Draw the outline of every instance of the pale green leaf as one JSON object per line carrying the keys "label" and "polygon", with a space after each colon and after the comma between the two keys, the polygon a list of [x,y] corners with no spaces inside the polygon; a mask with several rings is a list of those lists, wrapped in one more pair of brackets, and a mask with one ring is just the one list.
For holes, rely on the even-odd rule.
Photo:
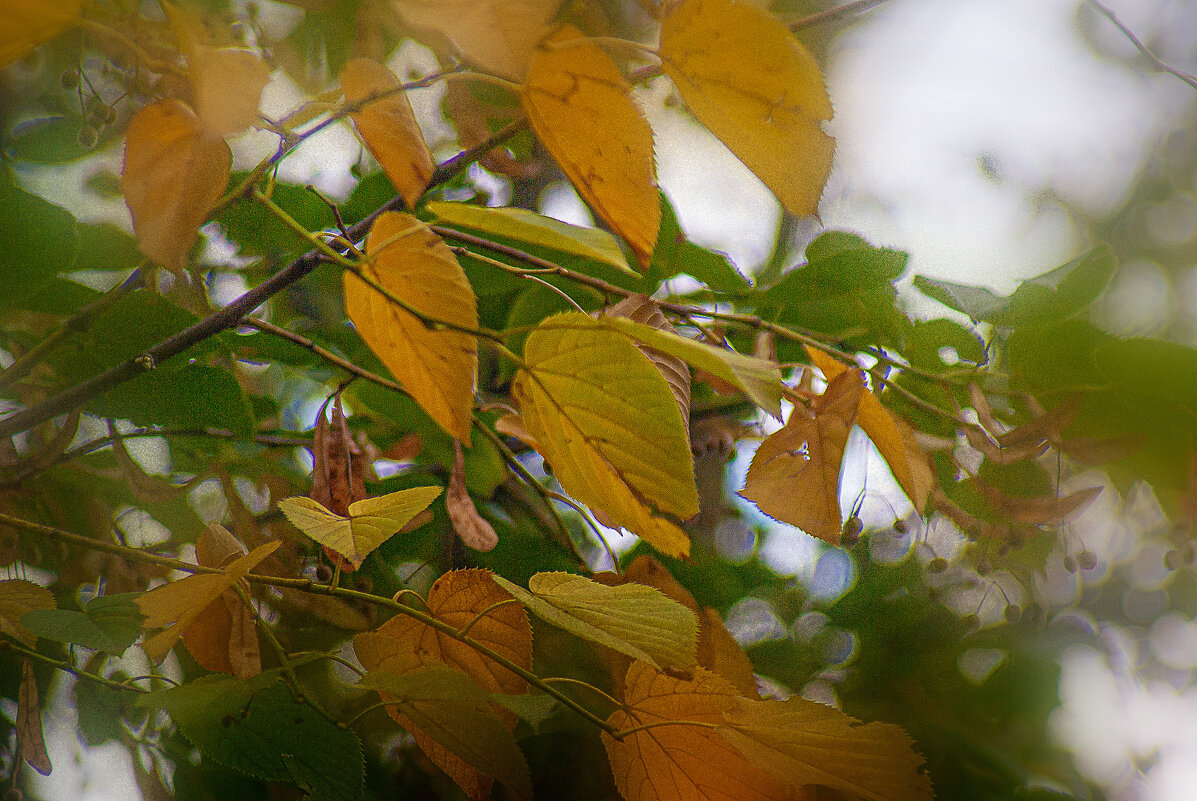
{"label": "pale green leaf", "polygon": [[697,618],[690,610],[653,588],[633,583],[608,586],[581,576],[559,572],[537,573],[529,579],[529,591],[496,576],[495,580],[539,617],[582,638],[659,667],[671,667],[687,670],[696,665]]}

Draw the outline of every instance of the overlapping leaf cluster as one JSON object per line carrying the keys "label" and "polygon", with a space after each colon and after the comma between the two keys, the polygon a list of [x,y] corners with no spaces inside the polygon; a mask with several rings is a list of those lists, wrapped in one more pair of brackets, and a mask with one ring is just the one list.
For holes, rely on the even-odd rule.
{"label": "overlapping leaf cluster", "polygon": [[[1168,510],[1191,517],[1197,495],[1190,348],[1108,337],[1083,319],[1114,267],[1099,250],[1000,298],[979,289],[916,278],[920,289],[990,328],[911,320],[895,301],[906,257],[843,232],[825,232],[806,246],[803,264],[757,286],[719,254],[690,243],[656,182],[652,134],[637,86],[667,78],[685,107],[771,189],[787,214],[813,215],[831,166],[830,103],[815,59],[782,21],[753,4],[714,0],[654,3],[651,33],[617,39],[626,23],[597,4],[482,0],[298,3],[288,33],[250,16],[231,25],[211,8],[161,1],[161,20],[132,3],[102,7],[18,0],[0,11],[0,63],[42,54],[63,79],[37,99],[47,116],[4,129],[5,153],[17,164],[78,159],[98,122],[124,158],[108,189],[123,196],[133,230],[86,222],[22,187],[13,169],[0,176],[6,354],[0,389],[15,411],[0,421],[0,524],[18,535],[0,541],[5,561],[46,568],[50,590],[22,578],[0,582],[0,632],[22,661],[15,688],[19,758],[48,773],[35,668],[72,672],[84,739],[152,747],[172,759],[176,790],[195,780],[233,794],[284,781],[315,798],[374,798],[385,774],[444,797],[488,798],[496,781],[511,798],[532,799],[555,781],[558,751],[581,743],[606,752],[590,793],[612,787],[630,801],[834,796],[897,801],[931,798],[933,785],[913,740],[891,722],[867,722],[791,693],[816,673],[805,650],[784,659],[740,647],[721,614],[753,592],[798,602],[800,593],[758,559],[731,565],[710,544],[729,519],[717,454],[759,440],[738,493],[766,514],[832,545],[852,546],[860,531],[840,504],[842,466],[854,426],[866,434],[919,518],[946,517],[974,542],[965,557],[1036,571],[1052,531],[1094,497],[1094,489],[1060,497],[1058,464],[1108,464],[1116,476],[1150,479]],[[343,203],[282,179],[279,165],[326,127],[348,122],[364,146],[359,183]],[[479,162],[528,192],[555,175],[570,183],[603,227],[572,227],[525,207],[493,208],[464,168]],[[439,165],[410,98],[440,82],[457,146]],[[399,39],[415,39],[438,60],[440,72],[405,83],[384,63]],[[913,587],[908,574],[869,585],[869,611],[830,610],[861,630]],[[231,140],[252,126],[279,148],[247,172],[233,174]],[[617,529],[640,537],[639,551],[596,573],[600,543]],[[259,113],[267,84],[307,93],[278,119]],[[153,675],[129,677],[116,662],[139,638]],[[397,761],[383,746],[398,727],[414,742]],[[235,260],[196,247],[201,238],[236,248]],[[148,794],[172,771],[142,771]],[[928,725],[918,747],[942,742]]]}

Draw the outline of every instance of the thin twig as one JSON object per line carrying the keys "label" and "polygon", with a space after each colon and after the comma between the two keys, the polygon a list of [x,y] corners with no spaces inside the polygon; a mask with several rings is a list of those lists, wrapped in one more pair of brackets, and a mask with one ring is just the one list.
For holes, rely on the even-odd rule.
{"label": "thin twig", "polygon": [[802,17],[792,21],[788,25],[791,31],[796,31],[823,24],[840,21],[848,17],[863,13],[886,1],[884,0],[857,0],[838,6],[834,7]]}
{"label": "thin twig", "polygon": [[1113,11],[1098,0],[1089,0],[1091,4],[1103,15],[1109,19],[1127,38],[1136,48],[1140,53],[1150,61],[1157,72],[1170,74],[1181,80],[1192,88],[1197,89],[1197,76],[1182,71],[1171,66],[1165,62],[1149,48],[1115,15]]}

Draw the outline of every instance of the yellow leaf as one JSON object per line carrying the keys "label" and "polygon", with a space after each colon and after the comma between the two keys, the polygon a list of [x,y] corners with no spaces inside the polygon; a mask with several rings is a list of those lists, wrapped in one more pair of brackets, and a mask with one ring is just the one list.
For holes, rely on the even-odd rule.
{"label": "yellow leaf", "polygon": [[409,25],[442,35],[453,45],[466,61],[496,75],[514,80],[523,80],[536,42],[540,39],[560,4],[560,0],[392,0],[392,6]]}
{"label": "yellow leaf", "polygon": [[194,92],[196,113],[202,125],[212,134],[224,136],[240,132],[258,120],[261,93],[271,77],[269,68],[259,55],[248,50],[235,48],[203,49],[188,61]]}
{"label": "yellow leaf", "polygon": [[198,227],[204,222],[227,186],[231,165],[231,152],[222,138],[204,129],[187,106],[176,100],[163,100],[141,109],[134,115],[127,133],[124,162],[120,184],[132,216],[135,235],[141,251],[158,263],[176,271],[183,267],[185,257],[195,240]]}
{"label": "yellow leaf", "polygon": [[642,661],[629,667],[625,680],[624,701],[628,709],[614,712],[607,721],[620,730],[662,722],[687,721],[701,725],[679,723],[644,729],[618,740],[603,732],[602,739],[610,760],[617,787],[627,801],[777,801],[791,796],[784,783],[748,759],[720,735],[718,727],[723,725],[725,712],[734,707],[737,697],[736,689],[714,674],[699,668],[691,682],[655,671]]}
{"label": "yellow leaf", "polygon": [[21,579],[0,580],[0,632],[13,638],[32,648],[36,646],[38,637],[20,624],[21,616],[33,610],[56,609],[56,602],[53,595],[46,589],[32,582]]}
{"label": "yellow leaf", "polygon": [[356,569],[360,567],[367,556],[400,530],[411,520],[428,507],[441,493],[442,489],[436,486],[421,486],[399,491],[375,498],[356,501],[348,505],[349,517],[337,515],[310,498],[296,497],[280,499],[277,505],[290,522],[312,539],[345,557]]}
{"label": "yellow leaf", "polygon": [[0,6],[0,59],[0,67],[25,57],[38,45],[53,39],[72,25],[82,12],[83,0],[5,0]]}
{"label": "yellow leaf", "polygon": [[184,632],[208,606],[278,548],[281,542],[276,540],[262,545],[231,563],[220,573],[196,574],[175,582],[169,583],[144,594],[135,599],[144,617],[142,627],[148,630],[167,626],[164,630],[146,640],[142,646],[148,657],[156,664],[161,662]]}
{"label": "yellow leaf", "polygon": [[567,493],[608,516],[616,525],[626,528],[670,556],[685,556],[690,548],[688,538],[675,523],[654,513],[654,509],[681,519],[692,517],[699,510],[692,457],[678,405],[662,375],[628,338],[579,312],[548,317],[526,339],[523,364],[511,386],[528,432]]}
{"label": "yellow leaf", "polygon": [[[429,151],[405,93],[396,91],[388,96],[369,103],[351,116],[360,138],[381,165],[392,184],[403,198],[408,208],[414,208],[427,187],[435,167]],[[355,58],[344,64],[339,77],[347,102],[358,102],[374,94],[397,89],[400,85],[394,74],[385,66],[367,58]]]}
{"label": "yellow leaf", "polygon": [[[654,364],[666,380],[678,403],[688,437],[691,394],[691,379],[688,366],[682,358],[644,345],[640,348]],[[602,310],[602,317],[625,318],[654,330],[675,334],[675,330],[656,302],[646,296],[637,294],[630,296],[619,302]]]}
{"label": "yellow leaf", "polygon": [[497,545],[498,539],[493,527],[479,514],[470,496],[465,484],[464,453],[461,443],[454,439],[455,457],[446,496],[446,508],[455,531],[466,545],[478,551],[488,552]]}
{"label": "yellow leaf", "polygon": [[[936,482],[926,456],[915,439],[912,427],[881,404],[875,393],[865,391],[862,395],[856,422],[869,437],[882,457],[890,467],[895,479],[910,499],[916,511],[922,515],[928,497]],[[829,381],[850,368],[818,349],[807,347],[807,352],[813,363]]]}
{"label": "yellow leaf", "polygon": [[630,95],[631,88],[609,56],[598,47],[582,40],[582,33],[566,25],[549,37],[534,57],[520,99],[535,132],[583,198],[610,227],[630,245],[642,267],[647,268],[657,238],[660,221],[660,202],[656,186],[652,130]]}
{"label": "yellow leaf", "polygon": [[862,724],[835,708],[794,696],[785,701],[757,701],[737,698],[725,714],[726,726],[719,733],[754,764],[764,768],[790,785],[823,785],[871,801],[930,801],[933,797],[930,779],[919,771],[924,759],[913,750],[911,739],[897,726],[879,723]]}
{"label": "yellow leaf", "polygon": [[832,117],[832,109],[818,64],[782,23],[763,10],[734,0],[683,0],[670,8],[661,23],[660,52],[665,73],[673,80],[690,111],[769,187],[786,209],[798,216],[814,214],[831,166],[834,143],[819,125]]}
{"label": "yellow leaf", "polygon": [[606,317],[601,320],[604,324],[658,351],[675,356],[742,391],[755,403],[776,418],[780,418],[780,403],[783,387],[780,371],[776,363],[749,356],[724,348],[719,348],[672,332],[654,329],[630,319]]}
{"label": "yellow leaf", "polygon": [[808,534],[834,544],[839,543],[842,523],[838,496],[839,476],[846,444],[865,388],[860,370],[846,371],[830,381],[824,394],[815,400],[811,410],[795,404],[786,426],[764,440],[753,457],[741,495],[757,504],[761,511],[781,521],[797,526]]}
{"label": "yellow leaf", "polygon": [[[477,363],[477,345],[473,336],[449,330],[430,330],[418,318],[366,283],[349,270],[344,277],[346,311],[365,342],[417,402],[446,432],[467,444],[470,440],[471,411]],[[361,266],[361,273],[418,312],[437,320],[476,330],[478,321],[475,295],[461,267],[447,245],[411,215],[391,212],[381,215],[371,228],[366,247],[369,260]]]}
{"label": "yellow leaf", "polygon": [[22,660],[22,677],[19,687],[16,726],[19,758],[23,758],[27,764],[43,776],[51,774],[52,766],[45,743],[38,689],[33,671],[32,661],[27,657]]}
{"label": "yellow leaf", "polygon": [[580,637],[657,666],[672,667],[684,670],[694,667],[698,621],[693,612],[653,588],[638,584],[606,585],[585,577],[559,572],[537,573],[530,578],[528,591],[496,575],[495,580],[540,618]]}
{"label": "yellow leaf", "polygon": [[212,134],[224,136],[239,132],[257,121],[261,92],[269,80],[270,69],[258,54],[242,48],[218,48],[212,46],[212,37],[201,19],[188,10],[166,2],[161,2],[181,51],[187,60],[194,98],[193,105],[201,125]]}
{"label": "yellow leaf", "polygon": [[[485,691],[492,693],[517,694],[527,692],[527,683],[510,670],[462,643],[413,618],[398,614],[377,630],[356,635],[353,642],[355,653],[365,670],[406,674],[427,666],[447,665],[466,674]],[[437,618],[459,629],[472,622],[469,636],[522,668],[530,670],[532,661],[532,633],[526,611],[519,604],[494,605],[512,597],[495,583],[489,570],[467,569],[444,574],[434,583],[427,600],[428,609]],[[397,709],[390,709],[389,714],[413,735],[421,749],[474,799],[479,801],[489,794],[490,778],[423,731],[421,727]],[[515,715],[500,714],[510,729],[514,727]]]}

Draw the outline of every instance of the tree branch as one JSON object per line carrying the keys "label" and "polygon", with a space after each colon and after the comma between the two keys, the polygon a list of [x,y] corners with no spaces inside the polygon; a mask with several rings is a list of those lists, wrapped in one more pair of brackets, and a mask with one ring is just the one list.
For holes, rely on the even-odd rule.
{"label": "tree branch", "polygon": [[1112,22],[1128,39],[1135,46],[1137,50],[1151,62],[1157,72],[1171,74],[1186,83],[1192,88],[1197,89],[1197,76],[1179,70],[1167,64],[1150,49],[1123,23],[1119,19],[1114,12],[1098,0],[1090,0],[1091,5]]}

